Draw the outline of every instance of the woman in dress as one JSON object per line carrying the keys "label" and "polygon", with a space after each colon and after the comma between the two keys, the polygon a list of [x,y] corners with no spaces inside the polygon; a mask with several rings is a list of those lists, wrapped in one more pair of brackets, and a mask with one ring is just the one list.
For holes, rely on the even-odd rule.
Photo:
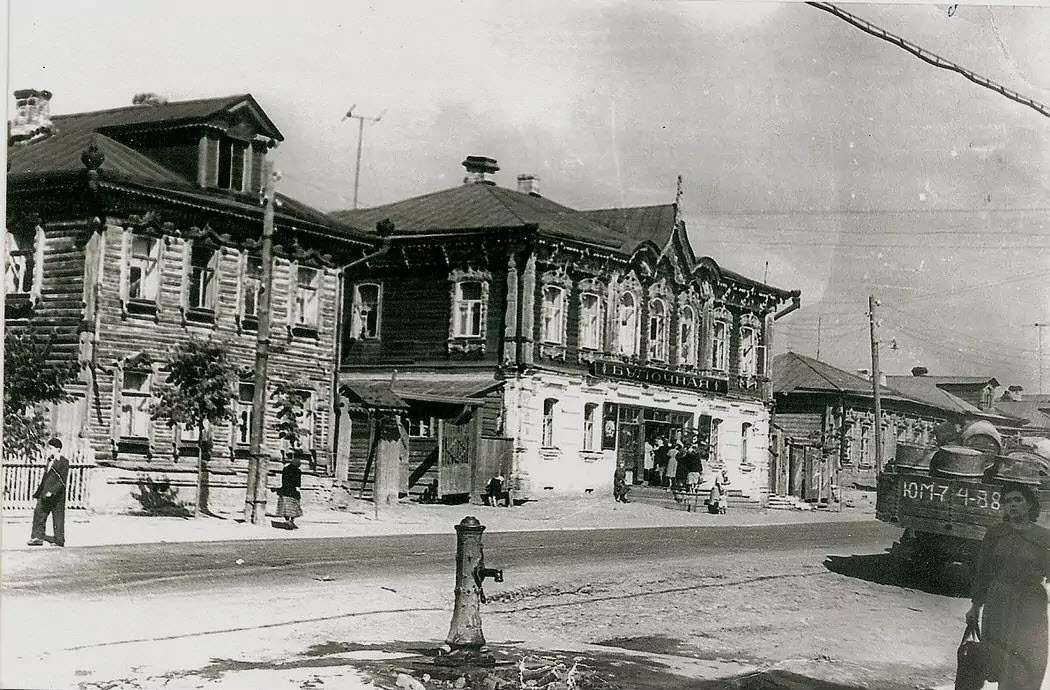
{"label": "woman in dress", "polygon": [[723,468],[716,476],[707,501],[708,507],[708,512],[712,514],[722,514],[726,513],[726,500],[727,488],[729,481],[727,470]]}
{"label": "woman in dress", "polygon": [[1040,508],[1036,494],[1027,486],[1007,485],[1001,493],[1004,522],[988,528],[980,549],[972,596],[972,605],[966,615],[967,622],[981,622],[981,641],[987,652],[987,675],[989,680],[998,681],[1000,690],[1025,690],[1043,687],[1048,653],[1047,594],[1043,583],[1050,573],[1050,531],[1035,524]]}
{"label": "woman in dress", "polygon": [[302,473],[300,467],[301,461],[293,456],[287,462],[281,473],[281,486],[277,492],[278,497],[277,516],[285,518],[286,529],[296,529],[295,520],[303,514],[300,503],[301,496],[300,491]]}

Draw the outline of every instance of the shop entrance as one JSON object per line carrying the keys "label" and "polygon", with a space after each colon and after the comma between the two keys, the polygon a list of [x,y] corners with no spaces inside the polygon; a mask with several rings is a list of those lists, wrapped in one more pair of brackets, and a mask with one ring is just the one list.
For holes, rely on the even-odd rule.
{"label": "shop entrance", "polygon": [[692,439],[692,414],[635,406],[619,405],[618,413],[617,454],[618,464],[631,473],[633,483],[638,484],[653,477],[652,467],[654,459],[646,460],[646,443],[655,451],[658,439],[670,444],[681,443],[686,446]]}

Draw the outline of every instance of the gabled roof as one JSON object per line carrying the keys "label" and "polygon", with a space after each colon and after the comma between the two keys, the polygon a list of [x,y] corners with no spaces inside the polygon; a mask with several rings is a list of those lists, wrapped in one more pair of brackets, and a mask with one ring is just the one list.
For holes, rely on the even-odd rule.
{"label": "gabled roof", "polygon": [[159,126],[168,127],[204,123],[223,113],[242,107],[249,107],[269,136],[283,142],[283,136],[251,94],[237,94],[227,96],[162,103],[154,105],[135,105],[103,110],[52,116],[52,122],[58,134],[79,131],[101,131],[109,129],[141,130]]}
{"label": "gabled roof", "polygon": [[[774,394],[801,391],[840,393],[868,396],[873,395],[872,382],[861,377],[818,360],[792,352],[787,352],[773,358],[772,368],[773,390]],[[884,386],[879,391],[889,397],[902,398],[894,391]]]}
{"label": "gabled roof", "polygon": [[[161,197],[185,204],[235,213],[247,217],[261,216],[262,211],[256,196],[197,186],[196,180],[188,180],[152,159],[108,135],[138,127],[167,127],[198,122],[205,122],[219,114],[248,106],[256,118],[279,139],[281,135],[250,94],[151,105],[137,105],[101,111],[53,116],[54,132],[45,138],[8,147],[8,191],[20,184],[30,184],[56,178],[75,178],[87,172],[82,156],[89,147],[95,146],[104,158],[99,171],[101,183],[114,183],[125,191]],[[276,219],[289,223],[306,223],[322,227],[351,240],[369,244],[374,238],[311,207],[286,195],[278,194],[279,204]]]}
{"label": "gabled roof", "polygon": [[580,240],[612,249],[623,249],[623,237],[608,227],[585,217],[580,212],[547,199],[488,184],[463,185],[368,209],[336,211],[329,214],[334,218],[362,228],[372,228],[385,218],[393,222],[397,234],[411,235],[500,228],[536,227],[541,234],[563,239]]}

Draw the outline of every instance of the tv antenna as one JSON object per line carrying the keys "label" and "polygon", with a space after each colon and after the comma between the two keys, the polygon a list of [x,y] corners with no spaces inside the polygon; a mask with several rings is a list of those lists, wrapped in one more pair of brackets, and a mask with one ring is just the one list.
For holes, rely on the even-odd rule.
{"label": "tv antenna", "polygon": [[378,116],[370,117],[354,113],[357,104],[353,104],[341,120],[352,119],[356,119],[359,124],[358,140],[357,147],[355,169],[354,185],[353,206],[354,210],[358,208],[358,197],[360,168],[362,152],[363,132],[364,123],[367,121],[374,124],[379,122],[387,112],[385,108]]}

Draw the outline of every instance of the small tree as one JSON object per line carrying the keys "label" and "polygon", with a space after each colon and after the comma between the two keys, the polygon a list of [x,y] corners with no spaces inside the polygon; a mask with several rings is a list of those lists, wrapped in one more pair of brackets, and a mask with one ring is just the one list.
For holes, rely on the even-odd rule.
{"label": "small tree", "polygon": [[279,437],[287,442],[290,453],[294,454],[301,446],[304,438],[312,432],[301,423],[304,411],[305,399],[301,387],[289,382],[283,382],[275,385],[271,397],[277,408],[276,414],[277,420],[275,427],[278,432]]}
{"label": "small tree", "polygon": [[197,429],[199,437],[198,470],[196,516],[207,513],[207,487],[206,474],[212,448],[211,430],[215,425],[236,418],[233,406],[236,374],[230,361],[227,347],[222,343],[192,338],[174,347],[167,364],[170,372],[158,389],[158,400],[151,409],[151,417],[166,420],[169,426],[184,425]]}
{"label": "small tree", "polygon": [[46,406],[64,402],[72,398],[63,387],[78,380],[78,365],[74,362],[49,362],[54,336],[43,336],[31,327],[21,332],[7,331],[4,340],[4,454],[32,457],[39,454],[51,434],[43,411]]}

